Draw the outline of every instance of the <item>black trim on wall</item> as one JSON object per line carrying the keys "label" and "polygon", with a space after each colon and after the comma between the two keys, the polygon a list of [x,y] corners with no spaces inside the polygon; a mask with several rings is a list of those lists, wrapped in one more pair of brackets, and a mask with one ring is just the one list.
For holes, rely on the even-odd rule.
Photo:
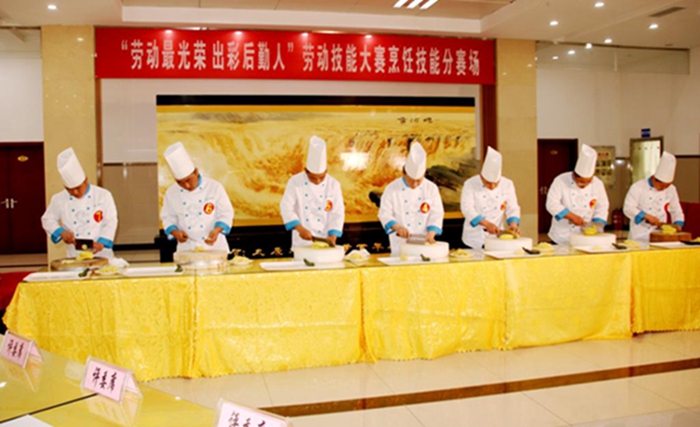
{"label": "black trim on wall", "polygon": [[342,96],[291,96],[267,95],[157,95],[156,105],[161,106],[194,105],[361,105],[394,106],[412,105],[425,106],[452,106],[475,107],[475,97],[396,97]]}

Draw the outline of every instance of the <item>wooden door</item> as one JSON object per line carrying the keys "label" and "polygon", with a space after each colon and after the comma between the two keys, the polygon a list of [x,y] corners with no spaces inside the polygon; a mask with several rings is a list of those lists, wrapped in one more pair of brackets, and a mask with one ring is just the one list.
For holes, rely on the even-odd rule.
{"label": "wooden door", "polygon": [[46,252],[46,235],[41,226],[41,217],[45,210],[45,197],[43,145],[38,143],[0,144],[0,151],[6,167],[0,171],[0,178],[7,188],[4,195],[0,194],[0,200],[8,199],[0,208],[8,219],[0,223],[8,224],[7,236],[0,245],[0,253],[41,253]]}
{"label": "wooden door", "polygon": [[551,216],[546,209],[546,201],[547,193],[552,182],[559,174],[568,171],[572,171],[575,167],[578,151],[578,139],[538,139],[538,233],[547,233],[551,224]]}

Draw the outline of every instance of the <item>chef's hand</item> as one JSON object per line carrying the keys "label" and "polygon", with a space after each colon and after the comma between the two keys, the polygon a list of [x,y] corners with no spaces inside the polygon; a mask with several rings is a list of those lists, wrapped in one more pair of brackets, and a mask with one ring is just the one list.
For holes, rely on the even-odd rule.
{"label": "chef's hand", "polygon": [[656,227],[660,227],[663,223],[656,217],[647,213],[644,217],[643,219],[648,223]]}
{"label": "chef's hand", "polygon": [[397,236],[404,238],[406,238],[410,237],[410,231],[405,227],[399,224],[395,224],[390,228],[396,232]]}
{"label": "chef's hand", "polygon": [[301,225],[296,225],[295,229],[303,240],[311,241],[313,238],[311,231],[310,231]]}
{"label": "chef's hand", "polygon": [[73,232],[66,230],[64,230],[60,235],[63,241],[67,244],[75,244],[75,237]]}
{"label": "chef's hand", "polygon": [[337,236],[335,235],[330,235],[329,234],[328,239],[334,246],[336,244]]}
{"label": "chef's hand", "polygon": [[104,248],[104,244],[103,244],[96,241],[93,243],[92,252],[95,253],[102,251]]}
{"label": "chef's hand", "polygon": [[183,243],[187,241],[189,237],[185,231],[179,230],[175,230],[171,232],[171,234],[179,243]]}
{"label": "chef's hand", "polygon": [[479,223],[479,225],[483,226],[489,234],[498,234],[500,230],[499,229],[495,224],[485,219],[482,219]]}
{"label": "chef's hand", "polygon": [[426,242],[431,243],[436,243],[435,236],[436,236],[436,232],[434,231],[429,231],[426,235]]}
{"label": "chef's hand", "polygon": [[568,219],[571,223],[577,226],[584,226],[585,222],[583,218],[579,216],[572,212],[568,212],[564,217],[564,218]]}
{"label": "chef's hand", "polygon": [[519,226],[520,225],[516,222],[514,221],[509,224],[509,229],[519,236],[521,233]]}
{"label": "chef's hand", "polygon": [[215,227],[215,228],[211,230],[208,236],[204,241],[206,244],[211,246],[215,243],[218,238],[219,233],[220,233],[224,230],[220,227]]}

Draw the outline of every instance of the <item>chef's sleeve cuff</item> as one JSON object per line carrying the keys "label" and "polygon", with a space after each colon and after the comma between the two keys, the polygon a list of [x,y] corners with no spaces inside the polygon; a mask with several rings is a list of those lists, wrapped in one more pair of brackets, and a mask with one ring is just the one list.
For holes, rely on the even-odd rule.
{"label": "chef's sleeve cuff", "polygon": [[634,220],[637,225],[643,222],[646,213],[645,211],[641,211],[635,216]]}
{"label": "chef's sleeve cuff", "polygon": [[507,224],[509,225],[514,222],[519,225],[520,225],[520,218],[516,217],[511,217],[506,220]]}
{"label": "chef's sleeve cuff", "polygon": [[683,221],[676,221],[672,224],[677,225],[681,227],[684,227],[685,222]]}
{"label": "chef's sleeve cuff", "polygon": [[231,229],[231,227],[223,222],[219,221],[217,221],[214,225],[215,228],[218,227],[222,228],[222,234],[227,235],[230,233]]}
{"label": "chef's sleeve cuff", "polygon": [[555,219],[558,221],[565,217],[570,211],[568,210],[570,209],[565,209],[559,213],[555,216]]}
{"label": "chef's sleeve cuff", "polygon": [[329,230],[328,235],[330,236],[334,236],[338,237],[338,238],[342,236],[342,231],[337,230],[333,229],[331,230]]}
{"label": "chef's sleeve cuff", "polygon": [[105,248],[109,249],[113,249],[114,243],[112,240],[102,237],[98,238],[97,242],[103,244]]}
{"label": "chef's sleeve cuff", "polygon": [[62,240],[61,235],[65,230],[63,227],[60,227],[54,231],[51,235],[51,240],[54,244],[58,243]]}
{"label": "chef's sleeve cuff", "polygon": [[393,230],[390,228],[397,224],[398,223],[394,220],[391,220],[384,226],[385,232],[389,235],[395,232],[395,230]]}
{"label": "chef's sleeve cuff", "polygon": [[299,220],[294,220],[284,224],[285,229],[288,231],[293,230],[296,226],[301,224]]}
{"label": "chef's sleeve cuff", "polygon": [[167,228],[166,227],[165,233],[168,239],[171,240],[175,238],[173,237],[171,233],[174,231],[179,229],[176,225],[172,225]]}
{"label": "chef's sleeve cuff", "polygon": [[479,215],[470,221],[470,225],[473,227],[476,227],[483,218],[484,220],[484,216],[483,215]]}
{"label": "chef's sleeve cuff", "polygon": [[431,226],[433,225],[429,226],[428,225],[427,230],[430,231],[435,232],[437,236],[441,235],[442,233],[442,229],[436,226]]}
{"label": "chef's sleeve cuff", "polygon": [[599,223],[605,225],[607,225],[607,221],[601,218],[594,218],[593,217],[592,222]]}

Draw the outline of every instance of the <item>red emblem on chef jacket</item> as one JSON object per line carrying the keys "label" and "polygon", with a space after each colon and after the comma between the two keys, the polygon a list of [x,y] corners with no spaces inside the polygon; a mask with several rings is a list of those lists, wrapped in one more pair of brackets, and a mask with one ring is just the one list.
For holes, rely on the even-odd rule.
{"label": "red emblem on chef jacket", "polygon": [[99,210],[94,213],[93,217],[96,222],[99,223],[103,220],[103,212],[100,210]]}
{"label": "red emblem on chef jacket", "polygon": [[430,211],[430,206],[427,202],[423,202],[420,207],[420,209],[421,213],[426,214]]}
{"label": "red emblem on chef jacket", "polygon": [[332,200],[327,200],[325,208],[326,213],[327,212],[331,211],[333,207],[333,203]]}
{"label": "red emblem on chef jacket", "polygon": [[670,203],[666,203],[664,206],[664,211],[668,213],[669,211]]}
{"label": "red emblem on chef jacket", "polygon": [[507,203],[508,202],[504,201],[501,206],[500,209],[500,210],[505,211],[507,204]]}
{"label": "red emblem on chef jacket", "polygon": [[595,206],[597,202],[597,199],[592,199],[589,203],[590,208],[593,209]]}
{"label": "red emblem on chef jacket", "polygon": [[204,205],[203,212],[208,215],[212,213],[214,211],[215,207],[213,203],[209,202]]}

